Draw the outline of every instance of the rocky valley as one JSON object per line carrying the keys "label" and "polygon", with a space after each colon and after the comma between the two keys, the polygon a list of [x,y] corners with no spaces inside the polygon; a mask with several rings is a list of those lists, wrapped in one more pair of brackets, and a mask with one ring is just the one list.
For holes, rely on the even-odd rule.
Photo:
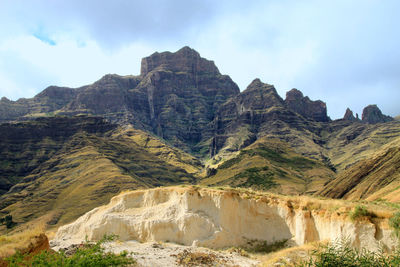
{"label": "rocky valley", "polygon": [[[286,249],[347,237],[352,247],[377,251],[381,248],[388,252],[396,249],[395,229],[389,223],[398,210],[400,181],[400,120],[383,114],[376,105],[366,105],[360,118],[347,108],[342,119],[333,120],[327,115],[327,104],[320,100],[312,100],[297,89],[290,89],[283,100],[273,86],[255,78],[242,93],[230,77],[220,73],[214,62],[201,57],[198,52],[187,46],[175,52],[157,52],[142,59],[140,75],[134,76],[106,75],[94,83],[77,88],[50,86],[34,97],[12,101],[3,97],[0,102],[0,218],[12,217],[12,224],[0,226],[1,233],[10,235],[39,223],[44,225],[44,230],[55,235],[50,243],[55,250],[79,244],[85,240],[96,241],[109,234],[117,234],[121,242],[159,242],[191,247],[204,247],[215,250],[233,247],[250,250],[259,244],[269,248],[277,244]],[[231,265],[250,266],[262,262],[261,258],[248,260],[240,258],[232,259]],[[360,216],[353,216],[358,209],[369,210]]]}

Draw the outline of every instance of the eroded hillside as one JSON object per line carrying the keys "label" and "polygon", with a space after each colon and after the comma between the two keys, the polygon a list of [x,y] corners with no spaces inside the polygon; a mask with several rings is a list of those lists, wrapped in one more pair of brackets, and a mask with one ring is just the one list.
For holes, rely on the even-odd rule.
{"label": "eroded hillside", "polygon": [[[15,221],[19,223],[25,222],[42,216],[51,214],[49,221],[51,225],[68,222],[99,204],[108,202],[112,195],[127,189],[147,188],[169,184],[196,183],[196,174],[200,169],[200,162],[188,154],[173,148],[143,132],[135,130],[123,129],[105,122],[101,119],[81,116],[69,118],[65,117],[58,117],[34,120],[29,122],[4,125],[1,126],[10,134],[2,140],[0,153],[7,156],[1,158],[2,165],[8,167],[2,169],[2,179],[12,186],[7,192],[0,196],[0,210],[2,214],[11,213]],[[8,181],[7,177],[16,177]]]}
{"label": "eroded hillside", "polygon": [[50,86],[33,98],[14,101],[2,98],[0,102],[1,139],[0,146],[0,216],[10,214],[18,224],[44,216],[49,225],[60,225],[73,220],[96,206],[104,204],[114,195],[124,190],[181,184],[198,184],[212,186],[244,187],[287,194],[320,194],[331,197],[344,197],[354,199],[374,199],[385,198],[391,201],[400,201],[396,196],[398,184],[398,154],[396,142],[400,139],[400,123],[383,114],[375,104],[365,107],[361,120],[348,109],[343,119],[333,121],[328,117],[326,104],[319,100],[312,100],[296,89],[289,90],[284,100],[277,92],[274,86],[255,78],[243,93],[228,76],[221,74],[213,62],[203,58],[193,49],[185,47],[175,52],[156,53],[142,60],[141,73],[136,76],[106,75],[95,83],[74,89],[62,87]]}
{"label": "eroded hillside", "polygon": [[382,245],[389,250],[393,249],[397,244],[387,223],[387,217],[392,212],[386,208],[375,214],[374,218],[368,217],[356,222],[350,220],[349,213],[354,209],[354,204],[343,201],[318,200],[306,197],[287,197],[245,190],[237,190],[231,189],[221,190],[193,187],[169,187],[127,192],[113,198],[108,205],[99,207],[85,214],[73,223],[60,228],[51,244],[58,248],[81,242],[86,237],[90,240],[99,240],[105,234],[117,234],[121,241],[132,240],[143,242],[156,241],[171,242],[191,246],[203,246],[213,248],[221,248],[235,246],[251,246],[263,242],[269,245],[290,240],[296,245],[300,245],[310,242],[324,240],[334,240],[341,237],[347,237],[352,246],[378,251]]}

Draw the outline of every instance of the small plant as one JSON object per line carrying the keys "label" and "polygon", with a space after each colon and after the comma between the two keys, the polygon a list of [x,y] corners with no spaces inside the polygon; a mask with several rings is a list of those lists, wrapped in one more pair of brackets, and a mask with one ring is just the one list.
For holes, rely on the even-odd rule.
{"label": "small plant", "polygon": [[115,254],[110,252],[106,252],[102,245],[113,240],[115,236],[104,236],[104,238],[94,244],[86,242],[75,251],[71,256],[66,256],[65,252],[57,252],[43,251],[36,255],[25,255],[18,252],[14,255],[6,259],[10,267],[15,266],[37,266],[56,267],[60,266],[64,267],[83,266],[96,266],[100,267],[111,266],[124,266],[133,265],[136,261],[133,259],[128,257],[128,253],[125,251],[119,254]]}
{"label": "small plant", "polygon": [[358,220],[362,218],[370,218],[375,217],[373,213],[369,212],[366,207],[361,205],[357,205],[351,213],[350,212],[350,217],[352,221],[354,221]]}
{"label": "small plant", "polygon": [[399,240],[400,238],[400,212],[396,212],[389,220],[389,225],[393,230],[395,235]]}
{"label": "small plant", "polygon": [[381,267],[400,266],[400,255],[399,251],[387,254],[382,251],[378,252],[373,252],[366,250],[359,250],[351,247],[349,243],[343,240],[334,244],[323,246],[313,251],[311,257],[306,261],[295,264],[295,266],[302,267],[338,267],[336,266],[345,267]]}
{"label": "small plant", "polygon": [[12,215],[6,215],[5,217],[1,218],[0,219],[0,223],[4,225],[6,225],[7,229],[9,229],[15,226],[16,224],[13,220]]}
{"label": "small plant", "polygon": [[249,252],[260,253],[267,253],[274,252],[283,248],[284,248],[287,241],[288,240],[284,240],[273,243],[269,243],[265,241],[257,240],[249,240],[247,243],[247,249]]}
{"label": "small plant", "polygon": [[178,260],[176,260],[179,265],[188,266],[215,266],[215,265],[218,261],[218,259],[216,255],[212,253],[195,252],[191,252],[191,251],[185,249],[180,253],[176,255],[177,259]]}
{"label": "small plant", "polygon": [[236,253],[243,257],[248,257],[250,256],[248,252],[244,249],[240,247],[233,247],[229,249],[226,251],[233,253],[231,252]]}

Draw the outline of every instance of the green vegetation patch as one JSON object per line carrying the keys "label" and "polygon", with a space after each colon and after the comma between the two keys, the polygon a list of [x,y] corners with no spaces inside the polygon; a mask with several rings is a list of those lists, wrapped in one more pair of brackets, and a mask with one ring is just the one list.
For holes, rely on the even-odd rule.
{"label": "green vegetation patch", "polygon": [[120,254],[116,254],[105,251],[103,244],[111,241],[115,238],[112,236],[105,236],[103,239],[93,244],[86,242],[80,247],[70,256],[67,256],[64,252],[42,251],[41,253],[34,255],[29,255],[18,253],[6,259],[10,267],[15,266],[33,266],[60,267],[99,266],[133,266],[136,262],[134,259],[130,258],[127,252],[125,251]]}
{"label": "green vegetation patch", "polygon": [[13,220],[12,215],[6,215],[5,217],[1,218],[0,219],[0,225],[3,224],[1,225],[6,225],[7,229],[9,229],[15,226],[16,224]]}
{"label": "green vegetation patch", "polygon": [[400,212],[396,212],[389,220],[389,226],[393,229],[394,233],[397,238],[400,238]]}
{"label": "green vegetation patch", "polygon": [[262,157],[270,161],[296,169],[308,169],[313,168],[316,164],[317,163],[313,161],[306,158],[297,156],[292,158],[286,157],[285,155],[285,151],[277,149],[272,149],[265,146],[261,146],[261,147],[254,149],[248,150],[244,150],[243,153],[245,153],[249,155],[250,156],[255,156],[257,155]]}
{"label": "green vegetation patch", "polygon": [[269,253],[277,251],[284,248],[288,240],[286,239],[273,243],[268,243],[267,241],[255,240],[249,240],[247,243],[246,249],[245,250],[252,253]]}
{"label": "green vegetation patch", "polygon": [[375,217],[377,216],[373,213],[369,211],[368,211],[366,207],[361,205],[357,205],[354,209],[350,214],[350,217],[352,221],[356,221],[361,219],[363,218],[367,218],[369,219]]}
{"label": "green vegetation patch", "polygon": [[366,250],[359,250],[350,246],[348,242],[342,241],[337,244],[332,244],[325,246],[321,246],[320,248],[313,251],[311,257],[306,261],[295,264],[294,266],[309,267],[335,267],[339,266],[344,267],[369,267],[400,266],[400,251],[396,251],[392,253],[377,252],[373,252]]}
{"label": "green vegetation patch", "polygon": [[232,167],[232,166],[237,164],[241,162],[243,158],[244,154],[242,150],[239,155],[236,157],[228,160],[222,163],[218,168],[219,169],[226,169]]}
{"label": "green vegetation patch", "polygon": [[237,186],[242,187],[256,187],[260,189],[266,190],[274,187],[278,185],[274,180],[273,177],[274,177],[274,173],[270,171],[268,171],[269,169],[266,165],[265,167],[255,168],[246,169],[245,171],[238,174],[233,177],[234,180],[247,179],[243,182],[238,184]]}

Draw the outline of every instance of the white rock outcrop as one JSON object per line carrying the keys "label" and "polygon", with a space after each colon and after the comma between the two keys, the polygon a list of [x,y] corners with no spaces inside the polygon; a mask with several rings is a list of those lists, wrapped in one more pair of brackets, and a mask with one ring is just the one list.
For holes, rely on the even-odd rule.
{"label": "white rock outcrop", "polygon": [[252,197],[234,190],[227,190],[203,189],[192,187],[168,187],[146,190],[141,190],[123,193],[111,199],[110,204],[96,208],[80,217],[74,222],[58,229],[54,242],[62,242],[68,240],[74,242],[82,242],[86,237],[90,240],[99,240],[106,234],[117,234],[121,240],[136,240],[141,242],[156,241],[173,242],[178,244],[202,246],[212,248],[217,248],[246,245],[250,241],[261,241],[271,244],[289,239],[293,239],[298,246],[308,242],[323,240],[333,240],[344,237],[354,246],[375,250],[381,247],[393,249],[396,243],[384,219],[377,223],[366,220],[355,223],[345,217],[319,210],[306,210],[299,206],[294,208],[291,202],[286,199],[273,196],[262,196]]}

